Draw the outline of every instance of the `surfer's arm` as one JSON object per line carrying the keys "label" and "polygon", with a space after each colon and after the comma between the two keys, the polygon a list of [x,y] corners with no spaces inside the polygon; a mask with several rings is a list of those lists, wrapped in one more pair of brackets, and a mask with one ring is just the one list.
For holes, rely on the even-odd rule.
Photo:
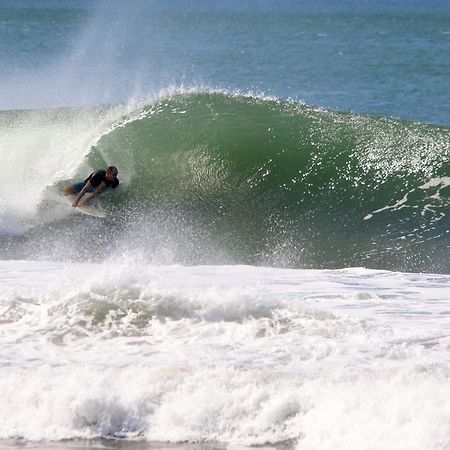
{"label": "surfer's arm", "polygon": [[92,200],[92,199],[100,194],[105,190],[107,186],[106,183],[102,182],[97,188],[96,190],[88,195],[86,199],[83,203],[85,204],[89,204]]}

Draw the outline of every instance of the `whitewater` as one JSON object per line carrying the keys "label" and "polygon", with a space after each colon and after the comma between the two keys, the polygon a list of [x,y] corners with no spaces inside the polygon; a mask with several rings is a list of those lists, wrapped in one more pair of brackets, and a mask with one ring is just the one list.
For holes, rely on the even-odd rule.
{"label": "whitewater", "polygon": [[[423,6],[409,0],[393,5],[382,2],[264,2],[174,2],[59,1],[5,2],[0,5],[0,270],[0,448],[217,450],[436,449],[450,449],[450,258],[450,138],[448,90],[450,21],[448,4],[435,0]],[[107,215],[101,219],[80,214],[61,197],[64,186],[112,164],[118,166],[120,186],[97,199]]]}
{"label": "whitewater", "polygon": [[249,445],[298,441],[298,448],[443,448],[448,445],[449,342],[450,328],[448,301],[449,276],[441,275],[418,275],[356,269],[329,271],[273,269],[244,266],[156,266],[127,264],[49,263],[17,261],[1,263],[0,275],[5,287],[2,291],[1,358],[1,437],[37,440],[112,437],[178,442],[203,440]]}

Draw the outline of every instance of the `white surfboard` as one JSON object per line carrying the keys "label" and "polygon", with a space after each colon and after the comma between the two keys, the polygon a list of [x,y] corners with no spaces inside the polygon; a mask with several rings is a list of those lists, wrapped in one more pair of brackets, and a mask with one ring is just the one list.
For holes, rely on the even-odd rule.
{"label": "white surfboard", "polygon": [[[104,210],[99,207],[92,204],[87,204],[80,203],[78,206],[73,208],[76,211],[92,216],[100,218],[102,218],[106,217],[106,214]],[[66,194],[68,195],[64,195],[64,197],[71,206],[73,202],[74,202],[78,195],[74,194]]]}

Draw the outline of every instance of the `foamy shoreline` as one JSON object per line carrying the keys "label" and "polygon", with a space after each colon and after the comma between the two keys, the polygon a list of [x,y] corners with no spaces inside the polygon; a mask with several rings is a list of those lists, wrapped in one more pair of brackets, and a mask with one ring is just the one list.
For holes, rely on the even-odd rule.
{"label": "foamy shoreline", "polygon": [[0,441],[0,450],[13,450],[19,448],[23,449],[42,450],[244,450],[248,449],[265,450],[290,450],[294,448],[294,444],[282,443],[275,445],[253,446],[249,447],[222,443],[175,443],[144,441],[122,440],[95,439],[93,440],[69,440],[57,442],[25,442],[21,440],[14,440]]}

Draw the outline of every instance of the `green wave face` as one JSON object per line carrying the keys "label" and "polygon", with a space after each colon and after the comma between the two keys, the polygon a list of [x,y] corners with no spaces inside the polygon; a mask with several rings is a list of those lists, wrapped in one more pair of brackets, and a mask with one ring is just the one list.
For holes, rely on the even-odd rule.
{"label": "green wave face", "polygon": [[445,177],[449,174],[450,133],[448,128],[428,126],[391,120],[323,111],[300,104],[213,93],[197,93],[175,96],[143,109],[117,123],[114,130],[102,138],[90,156],[91,166],[113,162],[127,174],[126,187],[112,200],[131,211],[130,217],[163,217],[170,222],[170,215],[196,225],[196,246],[219,246],[234,262],[269,263],[292,266],[337,267],[356,265],[387,268],[445,270],[446,263],[435,253],[448,245],[449,222],[445,213],[450,202],[450,188]]}

